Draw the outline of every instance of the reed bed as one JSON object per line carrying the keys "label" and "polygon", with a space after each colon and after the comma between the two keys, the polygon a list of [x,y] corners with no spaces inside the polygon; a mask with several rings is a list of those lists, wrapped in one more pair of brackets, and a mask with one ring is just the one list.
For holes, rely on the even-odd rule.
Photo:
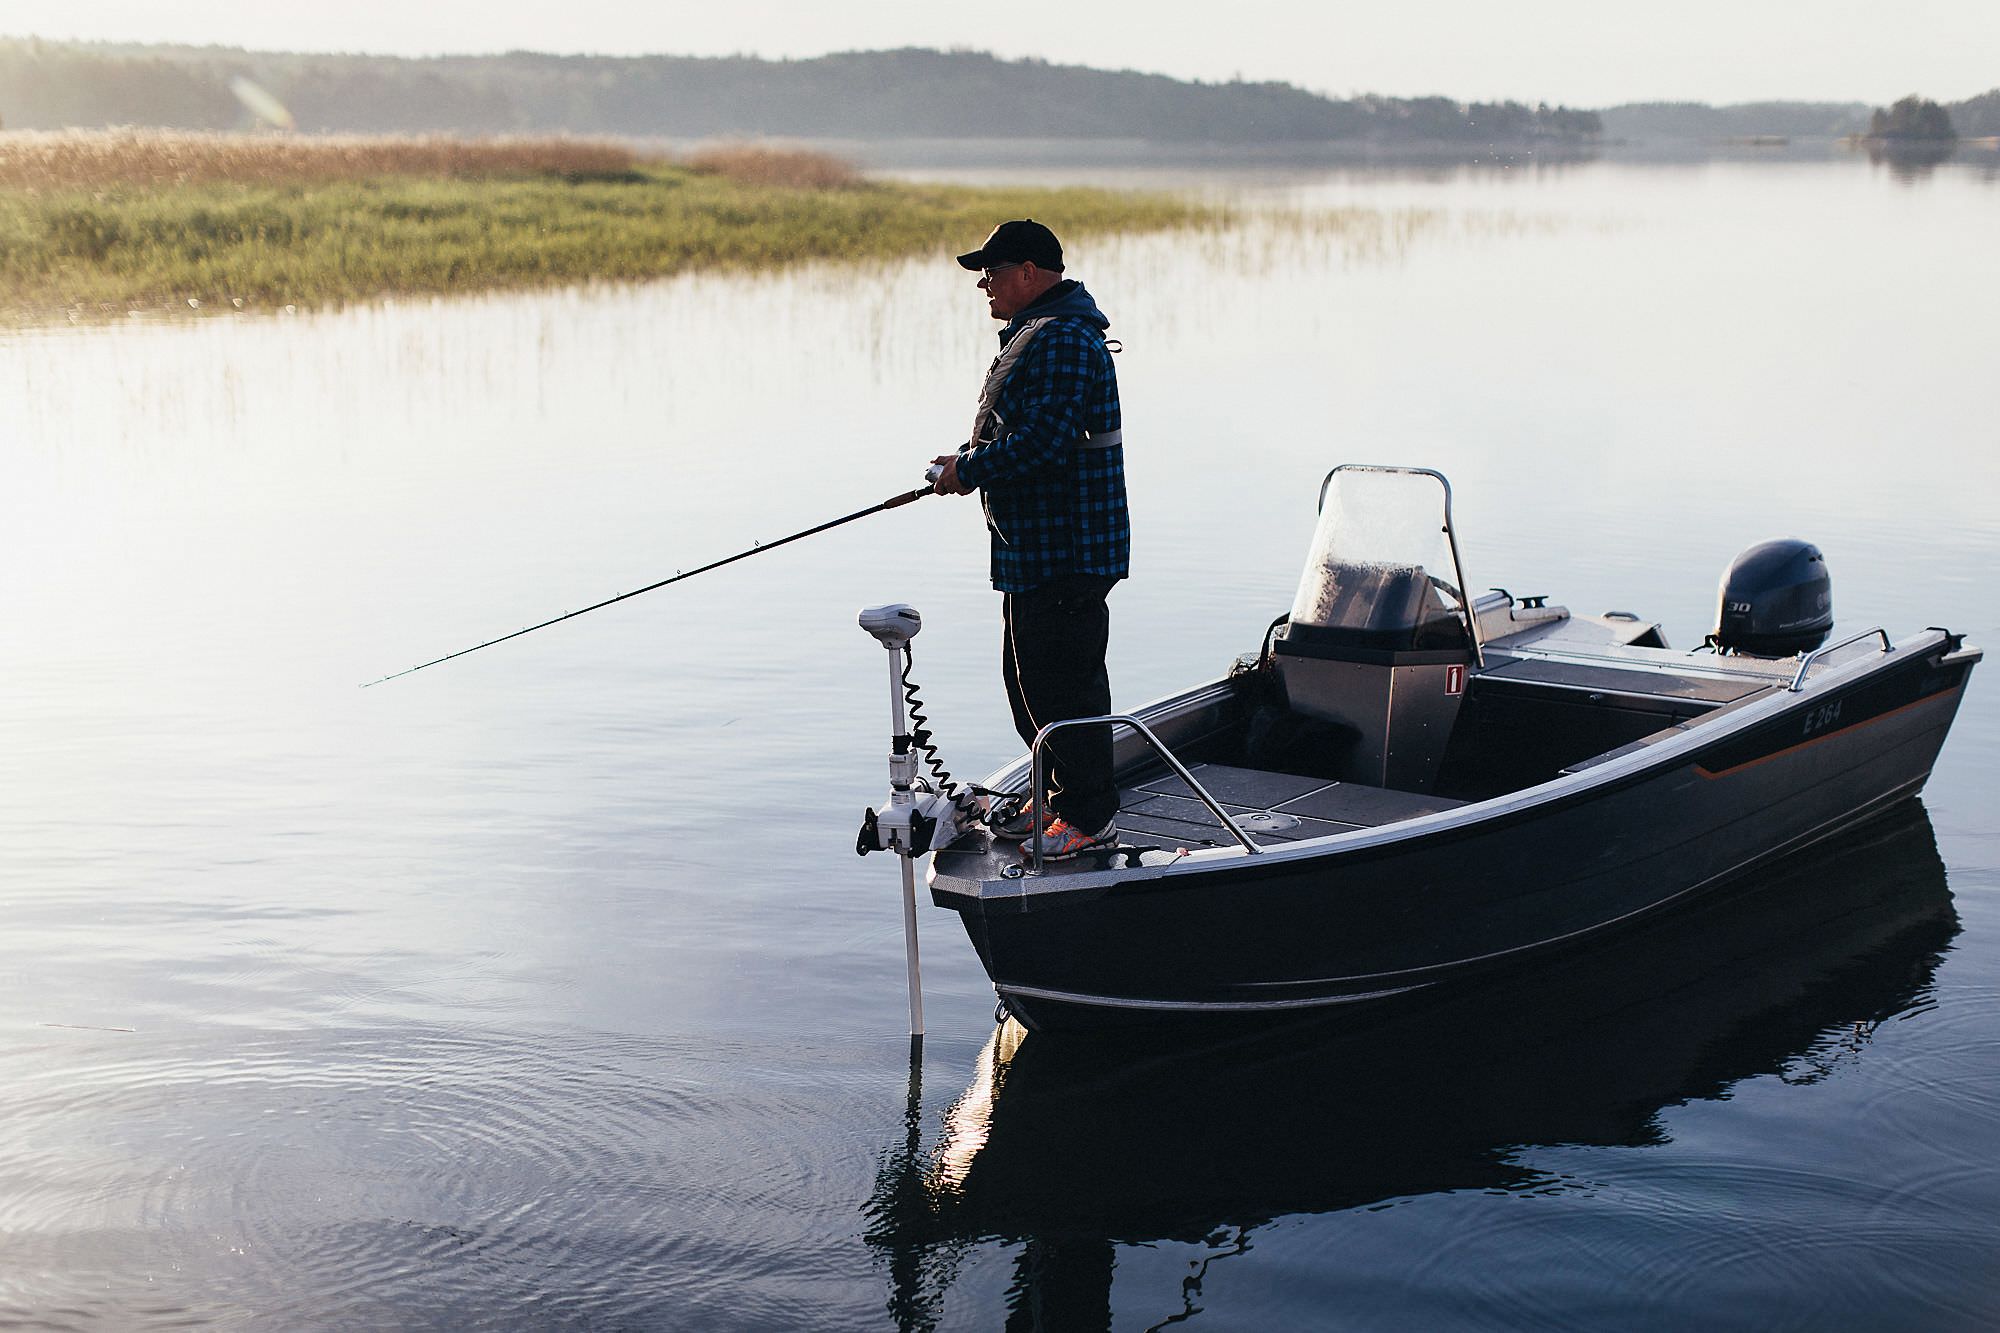
{"label": "reed bed", "polygon": [[643,280],[691,271],[769,268],[817,260],[880,260],[959,249],[1005,217],[1036,216],[1067,235],[1223,225],[1224,210],[1174,197],[1078,189],[995,189],[870,181],[836,159],[755,144],[718,147],[685,164],[643,159],[623,147],[578,140],[329,139],[118,132],[76,135],[0,134],[0,317],[14,323],[96,320],[142,310],[227,310],[324,305],[404,293],[446,293],[603,280]]}
{"label": "reed bed", "polygon": [[125,130],[0,133],[0,188],[39,190],[128,188],[149,189],[222,181],[259,185],[308,184],[386,176],[422,176],[458,179],[516,176],[585,177],[632,172],[640,161],[633,149],[613,142],[556,136],[474,139],[437,136],[300,136]]}
{"label": "reed bed", "polygon": [[855,188],[863,184],[863,177],[852,163],[825,153],[752,142],[732,142],[698,148],[685,159],[689,168],[697,173],[719,175],[747,184],[823,190]]}

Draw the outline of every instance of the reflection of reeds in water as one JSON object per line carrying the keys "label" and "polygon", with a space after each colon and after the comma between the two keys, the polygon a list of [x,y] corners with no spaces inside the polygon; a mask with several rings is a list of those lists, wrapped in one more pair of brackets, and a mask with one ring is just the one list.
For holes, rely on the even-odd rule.
{"label": "reflection of reeds in water", "polygon": [[1383,209],[1346,207],[1320,210],[1291,208],[1276,209],[1260,214],[1274,246],[1288,242],[1337,251],[1348,262],[1373,263],[1400,260],[1420,237],[1436,232],[1448,216],[1438,210],[1413,208]]}
{"label": "reflection of reeds in water", "polygon": [[1324,265],[1331,257],[1346,265],[1366,266],[1400,262],[1422,237],[1438,232],[1449,215],[1430,209],[1260,207],[1216,204],[1187,233],[1141,247],[1132,257],[1139,276],[1166,261],[1158,249],[1162,243],[1204,267],[1235,277],[1259,277]]}
{"label": "reflection of reeds in water", "polygon": [[1415,207],[1383,208],[1357,207],[1318,208],[1286,206],[1258,209],[1249,215],[1258,225],[1234,227],[1227,239],[1230,260],[1251,273],[1270,273],[1308,256],[1322,260],[1335,256],[1343,266],[1368,267],[1400,264],[1420,245],[1464,241],[1494,241],[1555,234],[1574,225],[1558,217],[1510,211],[1453,210]]}

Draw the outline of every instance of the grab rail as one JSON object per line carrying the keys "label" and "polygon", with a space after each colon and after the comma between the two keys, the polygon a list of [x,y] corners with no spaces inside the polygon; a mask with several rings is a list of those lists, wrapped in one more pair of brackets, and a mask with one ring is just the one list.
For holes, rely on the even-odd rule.
{"label": "grab rail", "polygon": [[1850,646],[1873,635],[1880,636],[1884,652],[1893,652],[1894,648],[1885,630],[1879,626],[1856,634],[1835,644],[1825,646],[1804,655],[1797,672],[1789,688],[1791,692],[1801,692],[1808,671],[1820,657]]}
{"label": "grab rail", "polygon": [[1191,789],[1250,854],[1259,854],[1263,852],[1160,740],[1139,720],[1129,715],[1106,715],[1056,721],[1040,728],[1031,746],[1031,829],[1029,841],[1033,849],[1030,875],[1041,875],[1043,867],[1041,832],[1044,794],[1044,743],[1051,734],[1061,729],[1077,726],[1122,723],[1132,727]]}

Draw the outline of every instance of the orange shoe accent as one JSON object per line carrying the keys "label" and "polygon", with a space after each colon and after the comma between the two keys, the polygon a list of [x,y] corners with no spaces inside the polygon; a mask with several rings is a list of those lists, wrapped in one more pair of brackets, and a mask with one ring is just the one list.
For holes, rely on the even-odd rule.
{"label": "orange shoe accent", "polygon": [[1075,858],[1085,852],[1115,845],[1117,840],[1115,821],[1109,822],[1095,834],[1089,834],[1058,817],[1049,823],[1040,834],[1024,842],[1022,857],[1024,861],[1032,861],[1038,843],[1043,862],[1061,861]]}

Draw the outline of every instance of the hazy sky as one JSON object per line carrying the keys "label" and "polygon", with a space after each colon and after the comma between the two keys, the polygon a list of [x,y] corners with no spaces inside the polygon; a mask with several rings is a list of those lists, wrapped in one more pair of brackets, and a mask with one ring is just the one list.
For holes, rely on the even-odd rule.
{"label": "hazy sky", "polygon": [[1465,100],[1514,98],[1597,106],[1640,100],[1735,101],[1777,99],[1887,102],[1912,91],[1950,102],[2000,86],[2000,0],[1434,0],[1227,0],[1201,5],[1104,0],[1031,0],[949,5],[933,0],[709,0],[699,3],[621,0],[484,0],[479,5],[363,0],[314,5],[272,0],[0,0],[0,34],[99,40],[170,41],[255,48],[421,54],[519,49],[616,54],[755,54],[774,57],[903,46],[953,47],[1205,79],[1276,79],[1328,93],[1444,94]]}

